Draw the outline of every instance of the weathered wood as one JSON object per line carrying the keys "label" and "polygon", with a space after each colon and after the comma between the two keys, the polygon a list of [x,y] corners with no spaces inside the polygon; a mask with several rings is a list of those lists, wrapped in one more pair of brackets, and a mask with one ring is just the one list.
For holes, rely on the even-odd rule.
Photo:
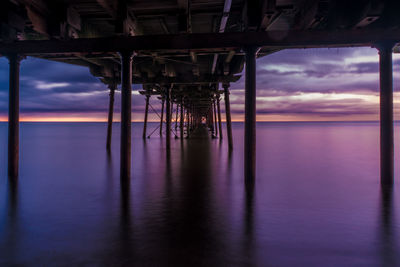
{"label": "weathered wood", "polygon": [[67,40],[47,40],[17,41],[9,43],[0,43],[0,54],[15,53],[29,54],[36,53],[48,54],[53,53],[82,52],[90,53],[99,52],[137,51],[162,50],[190,50],[195,51],[205,49],[231,49],[252,46],[276,48],[303,48],[326,47],[370,46],[376,43],[383,42],[391,42],[395,43],[400,41],[400,29],[359,29],[355,30],[320,31],[314,30],[304,31],[297,31],[293,30],[285,31],[247,32],[207,33],[176,34],[160,35],[124,36],[117,36],[102,38],[83,38]]}
{"label": "weathered wood", "polygon": [[227,132],[228,142],[228,146],[230,150],[233,148],[232,128],[231,121],[230,105],[229,90],[229,84],[223,84],[224,92],[225,105],[226,121]]}
{"label": "weathered wood", "polygon": [[17,54],[10,54],[7,55],[9,62],[9,107],[8,130],[8,174],[9,178],[14,179],[18,178],[19,158],[19,86],[20,66],[21,56]]}
{"label": "weathered wood", "polygon": [[112,129],[113,119],[114,101],[115,91],[117,84],[115,83],[111,83],[109,86],[110,91],[109,98],[109,105],[108,116],[107,131],[107,135],[106,148],[109,152],[111,148]]}
{"label": "weathered wood", "polygon": [[246,53],[245,88],[245,124],[244,157],[244,161],[245,181],[250,184],[254,182],[255,178],[256,144],[256,76],[256,47],[249,47],[245,49]]}
{"label": "weathered wood", "polygon": [[131,108],[132,86],[131,88],[132,80],[132,59],[133,53],[124,51],[120,53],[121,61],[121,134],[120,157],[120,173],[121,179],[130,179],[131,163]]}
{"label": "weathered wood", "polygon": [[380,80],[380,161],[381,183],[383,185],[392,185],[394,178],[394,146],[393,123],[393,94],[392,53],[393,43],[382,43],[376,46],[379,50]]}

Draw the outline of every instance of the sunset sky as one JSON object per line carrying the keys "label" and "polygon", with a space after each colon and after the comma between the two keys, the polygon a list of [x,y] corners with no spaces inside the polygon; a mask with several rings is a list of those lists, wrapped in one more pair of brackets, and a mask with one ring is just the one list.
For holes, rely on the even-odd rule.
{"label": "sunset sky", "polygon": [[[257,120],[262,121],[307,121],[378,120],[379,92],[378,54],[375,48],[342,48],[340,49],[318,49],[284,50],[257,60]],[[21,62],[20,102],[21,120],[52,121],[105,121],[107,116],[108,100],[108,88],[89,73],[87,68],[33,58],[27,58]],[[244,76],[236,83],[231,85],[231,106],[234,121],[244,120]],[[8,61],[4,58],[0,58],[0,121],[7,121],[8,97]],[[395,117],[400,118],[398,85],[400,85],[399,74],[400,55],[394,54],[394,97]],[[133,121],[143,121],[144,97],[138,94],[139,86],[134,86],[133,99]],[[115,113],[114,119],[119,121],[120,94],[116,94]],[[156,110],[161,107],[155,98],[150,101]],[[150,112],[150,120],[157,120],[156,116]]]}

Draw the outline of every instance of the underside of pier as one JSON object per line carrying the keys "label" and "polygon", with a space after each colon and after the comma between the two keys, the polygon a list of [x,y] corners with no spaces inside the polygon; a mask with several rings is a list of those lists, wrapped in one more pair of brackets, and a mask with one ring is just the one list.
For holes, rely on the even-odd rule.
{"label": "underside of pier", "polygon": [[171,123],[175,114],[177,139],[189,138],[193,130],[200,124],[207,124],[214,138],[223,138],[220,100],[225,101],[226,137],[230,150],[234,147],[233,143],[229,97],[229,86],[240,78],[241,73],[245,70],[245,180],[247,186],[252,187],[255,179],[256,59],[283,49],[323,47],[372,46],[379,50],[381,75],[381,184],[389,185],[393,183],[393,116],[392,51],[400,40],[400,2],[387,0],[161,0],[4,0],[0,12],[0,55],[8,57],[10,65],[8,174],[12,178],[18,177],[19,129],[19,64],[25,55],[87,67],[93,75],[99,78],[110,90],[110,96],[106,148],[110,149],[112,132],[114,93],[120,86],[121,94],[121,178],[129,178],[131,165],[131,136],[132,84],[141,84],[146,107],[144,121],[143,138],[147,138],[147,120],[151,98],[163,103],[160,118],[160,136],[165,126],[166,145],[169,149],[172,128]]}

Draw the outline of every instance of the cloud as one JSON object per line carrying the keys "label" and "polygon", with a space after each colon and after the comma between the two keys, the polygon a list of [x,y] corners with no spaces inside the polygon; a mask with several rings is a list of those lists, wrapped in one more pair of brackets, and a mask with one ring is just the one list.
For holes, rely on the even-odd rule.
{"label": "cloud", "polygon": [[35,88],[45,90],[56,88],[62,87],[66,87],[70,85],[70,83],[66,83],[66,82],[59,83],[40,81],[36,81],[35,84]]}
{"label": "cloud", "polygon": [[[338,116],[364,114],[369,116],[378,114],[379,68],[377,50],[370,48],[343,48],[339,49],[301,49],[285,50],[257,59],[257,113],[262,114],[270,114],[319,115],[333,118]],[[94,112],[106,115],[108,107],[108,95],[109,89],[96,78],[91,75],[87,67],[68,64],[29,57],[21,62],[21,108],[22,112],[34,114],[63,113],[87,113]],[[8,61],[4,58],[0,58],[0,113],[4,115],[7,111],[8,99]],[[236,114],[244,114],[244,72],[242,78],[236,83],[231,83],[231,94],[232,112]],[[144,97],[138,94],[137,90],[141,89],[141,85],[133,85],[133,93],[132,108],[135,114],[141,114],[144,110]],[[400,82],[400,55],[394,55],[394,84],[396,92]],[[115,113],[120,111],[120,94],[117,90],[115,101]],[[160,102],[155,98],[150,99],[156,110],[160,110]],[[224,103],[220,106],[224,112]]]}

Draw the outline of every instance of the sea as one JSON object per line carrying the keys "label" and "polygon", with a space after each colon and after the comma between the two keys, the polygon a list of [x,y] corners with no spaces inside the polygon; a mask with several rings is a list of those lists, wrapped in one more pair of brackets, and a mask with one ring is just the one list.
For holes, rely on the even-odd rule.
{"label": "sea", "polygon": [[171,151],[166,151],[165,136],[160,137],[155,123],[148,123],[148,134],[154,131],[150,138],[142,139],[142,123],[132,123],[132,170],[130,179],[121,181],[119,173],[120,123],[114,123],[111,152],[106,151],[106,123],[54,123],[24,122],[20,125],[20,176],[14,183],[7,178],[7,123],[0,123],[0,266],[282,266],[400,266],[400,191],[399,137],[400,124],[395,123],[395,183],[393,189],[381,189],[379,174],[379,122],[257,122],[257,145],[256,180],[253,188],[247,191],[244,182],[244,127],[243,123],[233,123],[233,150],[229,152],[225,126],[223,130],[223,139],[211,138],[207,131],[182,141],[171,136]]}

